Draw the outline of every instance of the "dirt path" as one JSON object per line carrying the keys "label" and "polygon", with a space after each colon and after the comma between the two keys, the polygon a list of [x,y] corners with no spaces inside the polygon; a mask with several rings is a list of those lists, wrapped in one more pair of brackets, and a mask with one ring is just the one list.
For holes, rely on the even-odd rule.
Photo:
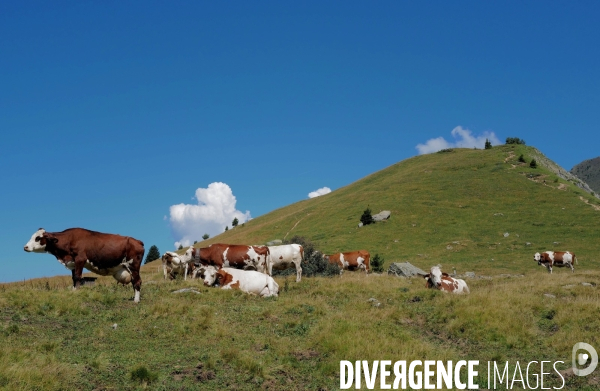
{"label": "dirt path", "polygon": [[295,228],[299,223],[301,221],[305,218],[311,214],[312,213],[308,213],[307,215],[298,220],[292,228],[288,231],[284,237],[285,240],[286,238],[293,229],[295,229]]}

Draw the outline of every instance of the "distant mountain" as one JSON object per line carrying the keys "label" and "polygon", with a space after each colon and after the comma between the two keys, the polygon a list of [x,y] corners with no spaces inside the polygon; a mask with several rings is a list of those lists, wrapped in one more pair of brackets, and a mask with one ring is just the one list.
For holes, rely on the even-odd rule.
{"label": "distant mountain", "polygon": [[587,183],[594,192],[600,193],[600,156],[592,159],[586,160],[574,166],[570,171],[574,175],[583,181]]}

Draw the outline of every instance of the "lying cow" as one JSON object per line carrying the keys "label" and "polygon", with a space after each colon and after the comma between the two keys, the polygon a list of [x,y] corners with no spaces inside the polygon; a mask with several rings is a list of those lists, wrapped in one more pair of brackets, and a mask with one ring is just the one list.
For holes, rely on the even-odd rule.
{"label": "lying cow", "polygon": [[368,251],[364,250],[359,250],[357,251],[338,253],[328,255],[324,254],[323,258],[330,263],[337,264],[340,268],[341,271],[346,270],[351,270],[363,269],[367,275],[370,271],[370,255]]}
{"label": "lying cow", "polygon": [[534,261],[538,261],[538,265],[542,265],[546,267],[551,275],[553,266],[562,267],[569,266],[573,273],[574,269],[573,263],[577,263],[577,259],[574,253],[568,252],[562,252],[546,251],[542,253],[536,252],[534,255]]}
{"label": "lying cow", "polygon": [[188,274],[193,276],[194,268],[194,264],[192,261],[192,257],[186,254],[180,255],[174,252],[166,252],[162,257],[163,270],[164,274],[164,279],[167,279],[167,274],[171,279],[175,279],[177,274],[184,274],[184,280],[186,280]]}
{"label": "lying cow", "polygon": [[112,275],[118,282],[125,285],[131,282],[135,292],[134,299],[136,303],[140,301],[141,278],[139,272],[145,249],[143,242],[131,237],[102,233],[80,228],[73,228],[58,232],[47,232],[41,227],[31,238],[24,247],[25,252],[49,253],[55,256],[59,262],[72,272],[73,285],[75,290],[81,285],[83,267],[97,274],[104,276]]}
{"label": "lying cow", "polygon": [[259,272],[251,270],[242,270],[226,267],[219,269],[212,267],[208,267],[205,271],[204,284],[207,286],[219,285],[223,289],[238,289],[246,293],[258,295],[262,297],[278,296],[279,287],[275,280],[269,275]]}
{"label": "lying cow", "polygon": [[304,258],[304,251],[302,246],[297,244],[288,244],[290,245],[270,246],[268,247],[270,255],[268,262],[268,274],[272,276],[272,270],[283,270],[294,267],[296,268],[296,282],[300,282],[302,272],[301,263]]}
{"label": "lying cow", "polygon": [[200,264],[207,266],[215,266],[216,268],[229,267],[246,270],[251,269],[261,272],[267,272],[267,261],[269,258],[269,248],[265,246],[231,245],[226,244],[213,244],[205,248],[199,248],[189,247],[184,256],[189,255],[194,262]]}
{"label": "lying cow", "polygon": [[430,273],[425,275],[424,277],[426,281],[426,287],[440,290],[444,292],[449,292],[458,294],[465,293],[471,293],[465,281],[461,279],[454,278],[450,276],[446,273],[442,273],[440,266],[434,266],[430,269]]}

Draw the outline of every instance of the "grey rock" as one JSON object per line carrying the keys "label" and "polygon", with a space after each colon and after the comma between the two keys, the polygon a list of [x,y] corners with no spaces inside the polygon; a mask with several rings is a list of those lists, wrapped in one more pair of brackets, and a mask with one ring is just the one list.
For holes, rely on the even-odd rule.
{"label": "grey rock", "polygon": [[446,247],[447,250],[451,250],[454,248],[452,246],[448,245]]}
{"label": "grey rock", "polygon": [[406,277],[423,276],[427,274],[426,272],[408,262],[401,263],[397,262],[391,264],[388,270],[388,275],[395,275],[399,277]]}
{"label": "grey rock", "polygon": [[543,295],[546,297],[551,298],[556,298],[556,296],[552,294],[547,293]]}
{"label": "grey rock", "polygon": [[118,326],[116,322],[114,325],[113,323],[112,327],[111,325],[112,329],[116,330]]}
{"label": "grey rock", "polygon": [[282,244],[282,240],[276,239],[268,242],[267,241],[267,246],[271,246],[280,245]]}
{"label": "grey rock", "polygon": [[596,286],[592,283],[582,282],[581,285],[586,286]]}
{"label": "grey rock", "polygon": [[374,298],[370,298],[369,300],[366,300],[372,304],[372,306],[376,307],[380,307],[381,305],[381,304],[378,300]]}
{"label": "grey rock", "polygon": [[391,216],[391,212],[389,211],[382,211],[374,215],[372,215],[373,220],[377,222],[380,221],[387,220]]}
{"label": "grey rock", "polygon": [[506,231],[503,235],[505,238],[509,236],[510,234],[507,232]]}
{"label": "grey rock", "polygon": [[530,242],[526,242],[525,245],[527,246],[531,246],[531,243]]}
{"label": "grey rock", "polygon": [[465,277],[474,278],[475,278],[475,272],[466,272],[465,275]]}
{"label": "grey rock", "polygon": [[363,223],[361,222],[357,224],[359,225],[358,226],[359,228],[363,226]]}
{"label": "grey rock", "polygon": [[559,242],[553,242],[554,245],[558,245],[561,243]]}
{"label": "grey rock", "polygon": [[201,294],[200,293],[198,290],[191,288],[185,288],[175,291],[171,292],[174,293],[185,293],[189,292],[197,294]]}

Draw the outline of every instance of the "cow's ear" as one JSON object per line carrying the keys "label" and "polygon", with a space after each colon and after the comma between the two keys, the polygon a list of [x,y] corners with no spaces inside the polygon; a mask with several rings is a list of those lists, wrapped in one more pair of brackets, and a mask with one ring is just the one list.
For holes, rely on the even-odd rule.
{"label": "cow's ear", "polygon": [[44,238],[48,241],[47,242],[53,243],[57,243],[58,241],[59,240],[55,237],[51,235],[46,232],[44,232],[42,236]]}
{"label": "cow's ear", "polygon": [[430,277],[430,273],[428,274],[426,274],[423,276],[425,280],[428,280]]}

